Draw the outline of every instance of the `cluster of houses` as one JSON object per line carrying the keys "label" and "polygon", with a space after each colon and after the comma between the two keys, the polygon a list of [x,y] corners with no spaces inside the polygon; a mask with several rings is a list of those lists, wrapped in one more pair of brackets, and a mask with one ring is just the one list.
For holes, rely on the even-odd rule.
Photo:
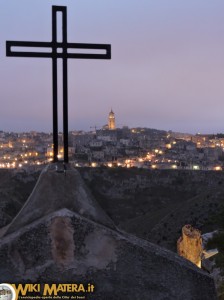
{"label": "cluster of houses", "polygon": [[[69,132],[69,156],[70,162],[77,166],[91,166],[93,167],[105,165],[109,167],[119,166],[122,167],[133,167],[159,169],[181,169],[204,170],[222,170],[224,165],[224,137],[222,134],[212,135],[196,135],[176,133],[173,132],[146,128],[129,128],[127,127],[110,129],[109,127],[87,132],[81,131],[73,131]],[[35,132],[22,133],[2,132],[0,134],[0,168],[24,168],[31,165],[36,166],[49,163],[53,157],[52,134]],[[58,160],[63,159],[63,134],[59,133],[59,149]]]}

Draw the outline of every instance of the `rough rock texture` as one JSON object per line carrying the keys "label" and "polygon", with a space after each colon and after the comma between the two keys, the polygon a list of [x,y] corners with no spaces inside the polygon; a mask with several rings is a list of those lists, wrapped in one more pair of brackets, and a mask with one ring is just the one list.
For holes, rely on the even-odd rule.
{"label": "rough rock texture", "polygon": [[[165,299],[174,300],[181,299],[207,300],[217,299],[212,279],[202,271],[189,262],[170,252],[148,242],[127,234],[118,232],[89,220],[67,209],[63,209],[45,217],[2,239],[0,247],[0,282],[26,282],[30,280],[34,282],[86,282],[95,283],[96,291],[92,296],[88,295],[88,299],[150,299],[154,300]],[[66,233],[61,238],[62,222]]]}
{"label": "rough rock texture", "polygon": [[190,262],[167,250],[126,233],[118,231],[109,218],[97,204],[91,196],[75,170],[68,170],[66,175],[49,169],[43,172],[32,194],[24,207],[12,223],[0,241],[0,282],[20,283],[29,281],[37,283],[77,283],[93,283],[95,287],[95,293],[86,295],[86,299],[119,300],[127,299],[166,300],[191,300],[211,300],[216,299],[216,292],[212,278]]}
{"label": "rough rock texture", "polygon": [[80,172],[95,197],[105,211],[111,218],[119,228],[137,236],[148,240],[168,249],[176,252],[176,242],[181,233],[181,228],[186,224],[192,224],[204,233],[213,231],[220,227],[218,224],[219,216],[224,210],[224,172],[208,171],[160,170],[154,170],[131,168],[80,168]]}
{"label": "rough rock texture", "polygon": [[43,170],[33,191],[23,207],[8,227],[5,234],[11,233],[36,220],[39,218],[44,216],[59,209],[67,208],[80,214],[90,219],[113,228],[116,228],[111,220],[101,208],[91,194],[77,171],[67,166],[66,173],[60,171],[61,163],[57,164],[53,164],[48,166]]}
{"label": "rough rock texture", "polygon": [[0,228],[10,223],[21,208],[24,204],[28,197],[32,191],[38,178],[40,174],[40,170],[32,170],[32,172],[21,170],[4,169],[0,169]]}

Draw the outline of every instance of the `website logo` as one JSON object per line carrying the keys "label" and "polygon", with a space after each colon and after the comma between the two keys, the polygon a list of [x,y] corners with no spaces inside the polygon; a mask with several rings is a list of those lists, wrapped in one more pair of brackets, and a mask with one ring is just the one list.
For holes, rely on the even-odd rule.
{"label": "website logo", "polygon": [[0,300],[16,300],[16,292],[14,288],[11,284],[3,283],[1,284],[0,285]]}

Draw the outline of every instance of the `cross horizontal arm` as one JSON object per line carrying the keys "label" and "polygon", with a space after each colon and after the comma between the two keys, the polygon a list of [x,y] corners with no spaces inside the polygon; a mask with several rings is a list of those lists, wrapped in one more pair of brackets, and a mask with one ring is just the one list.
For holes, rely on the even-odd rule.
{"label": "cross horizontal arm", "polygon": [[38,48],[48,48],[52,49],[52,43],[50,42],[32,42],[14,41],[6,41],[6,56],[25,57],[46,57],[51,58],[52,56],[52,52],[36,52],[18,51],[12,50],[11,47],[19,47]]}
{"label": "cross horizontal arm", "polygon": [[[79,53],[68,53],[68,58],[69,58],[92,59],[96,58],[97,59],[111,59],[111,45],[109,44],[99,44],[81,43],[67,43],[67,49],[84,49],[101,50],[105,50],[106,52],[105,54],[101,54]],[[62,46],[63,48],[63,45]]]}
{"label": "cross horizontal arm", "polygon": [[[52,57],[61,58],[68,58],[85,59],[111,59],[111,45],[107,44],[98,44],[76,43],[69,43],[37,42],[13,41],[6,41],[6,56],[23,57],[32,57],[36,58],[40,57],[45,58],[54,58]],[[44,48],[49,48],[50,52],[40,52],[16,51],[11,49],[11,47]],[[72,53],[67,51],[70,49],[85,49],[100,50],[104,50],[107,52],[102,54],[94,53]],[[62,48],[64,52],[58,53],[56,52],[52,53],[52,49]]]}

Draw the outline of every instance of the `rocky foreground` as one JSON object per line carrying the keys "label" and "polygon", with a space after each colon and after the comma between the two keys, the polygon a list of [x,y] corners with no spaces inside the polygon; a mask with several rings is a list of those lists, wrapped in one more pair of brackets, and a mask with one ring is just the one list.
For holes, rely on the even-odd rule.
{"label": "rocky foreground", "polygon": [[71,168],[67,168],[66,174],[60,169],[60,165],[52,165],[43,171],[32,193],[23,207],[11,223],[1,229],[0,252],[0,281],[12,283],[29,281],[41,283],[58,282],[75,282],[92,283],[96,286],[94,293],[86,295],[86,299],[147,299],[158,300],[162,299],[209,300],[216,299],[216,293],[213,280],[209,275],[192,264],[173,253],[149,242],[117,229],[113,222],[92,196],[78,172]]}

